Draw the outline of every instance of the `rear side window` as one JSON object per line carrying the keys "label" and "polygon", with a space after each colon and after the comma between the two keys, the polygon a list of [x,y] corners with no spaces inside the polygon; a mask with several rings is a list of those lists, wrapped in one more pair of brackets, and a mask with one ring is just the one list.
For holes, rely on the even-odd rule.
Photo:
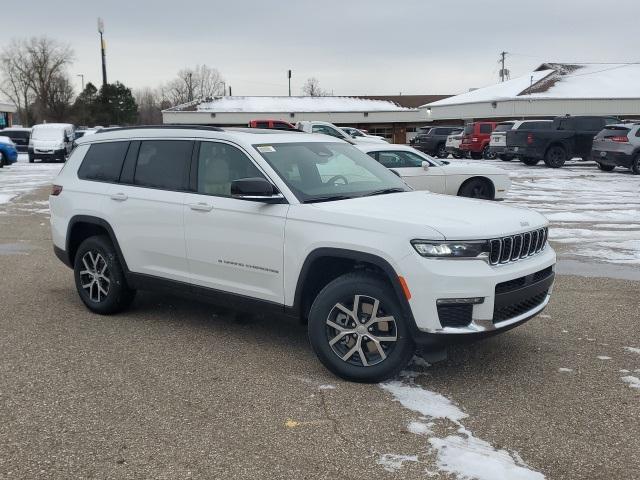
{"label": "rear side window", "polygon": [[497,132],[505,132],[510,130],[513,128],[513,124],[511,123],[503,123],[497,125],[494,131]]}
{"label": "rear side window", "polygon": [[122,141],[118,142],[96,143],[91,145],[78,171],[78,177],[84,180],[88,180],[108,182],[117,182],[119,178],[129,144],[129,142]]}
{"label": "rear side window", "polygon": [[548,130],[552,128],[553,124],[553,122],[523,122],[518,128],[518,129],[529,130]]}
{"label": "rear side window", "polygon": [[193,146],[193,141],[171,140],[141,141],[134,177],[134,185],[178,191],[185,188]]}
{"label": "rear side window", "polygon": [[467,124],[464,128],[464,133],[465,135],[469,135],[473,134],[474,130],[474,124]]}
{"label": "rear side window", "polygon": [[492,125],[490,124],[480,124],[480,127],[479,132],[482,134],[487,134],[492,132]]}
{"label": "rear side window", "polygon": [[580,130],[597,131],[603,128],[604,124],[605,124],[604,119],[598,118],[585,118],[575,118],[575,129]]}

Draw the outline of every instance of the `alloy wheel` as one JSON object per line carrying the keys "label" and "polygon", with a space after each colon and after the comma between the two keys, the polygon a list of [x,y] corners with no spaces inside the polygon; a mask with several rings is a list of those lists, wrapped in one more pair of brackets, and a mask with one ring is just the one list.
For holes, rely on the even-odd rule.
{"label": "alloy wheel", "polygon": [[398,338],[398,333],[396,321],[394,317],[385,313],[385,309],[378,299],[369,296],[355,295],[351,301],[345,304],[344,302],[336,303],[330,312],[326,320],[326,333],[329,344],[333,352],[345,362],[352,365],[366,367],[375,365],[384,361],[392,351]]}
{"label": "alloy wheel", "polygon": [[89,298],[92,302],[99,303],[106,299],[109,292],[111,281],[107,263],[102,254],[96,251],[87,251],[82,258],[84,269],[80,271],[80,280],[82,289],[86,291]]}

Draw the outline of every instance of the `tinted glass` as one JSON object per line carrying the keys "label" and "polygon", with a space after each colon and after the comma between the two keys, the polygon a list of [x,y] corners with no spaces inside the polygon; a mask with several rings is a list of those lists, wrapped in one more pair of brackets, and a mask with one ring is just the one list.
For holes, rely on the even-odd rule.
{"label": "tinted glass", "polygon": [[120,174],[129,144],[129,142],[109,142],[107,143],[97,143],[91,145],[78,171],[78,176],[80,179],[110,182],[118,182]]}
{"label": "tinted glass", "polygon": [[497,132],[504,132],[508,131],[512,129],[513,125],[512,123],[503,123],[497,125],[494,131]]}
{"label": "tinted glass", "polygon": [[467,124],[464,128],[464,133],[465,135],[469,135],[473,134],[474,129],[474,125],[472,124]]}
{"label": "tinted glass", "polygon": [[192,152],[193,141],[166,140],[159,141],[142,141],[140,147],[134,177],[134,184],[142,186],[172,190],[182,190],[185,180]]}
{"label": "tinted glass", "polygon": [[267,161],[290,188],[299,200],[306,202],[312,202],[336,196],[349,198],[366,195],[377,191],[392,188],[404,191],[408,188],[398,177],[366,154],[352,146],[342,142],[311,142],[309,143],[288,143],[268,145],[255,145],[256,149]]}
{"label": "tinted glass", "polygon": [[198,162],[198,175],[197,192],[205,194],[231,197],[231,182],[238,179],[264,177],[260,171],[246,155],[237,148],[223,143],[211,142],[202,142],[200,148]]}
{"label": "tinted glass", "polygon": [[536,130],[547,130],[552,128],[553,124],[553,122],[548,121],[550,122],[524,122],[517,128],[519,129]]}
{"label": "tinted glass", "polygon": [[417,155],[410,152],[400,151],[387,151],[383,152],[378,152],[378,161],[384,166],[388,168],[398,168],[421,167],[423,161],[427,161]]}
{"label": "tinted glass", "polygon": [[267,129],[269,126],[268,122],[256,122],[256,128],[263,128]]}
{"label": "tinted glass", "polygon": [[492,125],[490,124],[482,124],[481,123],[479,132],[482,134],[487,134],[492,132]]}
{"label": "tinted glass", "polygon": [[0,135],[10,137],[8,138],[17,139],[29,139],[30,135],[31,134],[27,131],[6,131],[4,130],[0,132]]}
{"label": "tinted glass", "polygon": [[574,128],[577,130],[581,130],[596,131],[601,129],[604,125],[604,120],[599,118],[576,118],[574,124]]}

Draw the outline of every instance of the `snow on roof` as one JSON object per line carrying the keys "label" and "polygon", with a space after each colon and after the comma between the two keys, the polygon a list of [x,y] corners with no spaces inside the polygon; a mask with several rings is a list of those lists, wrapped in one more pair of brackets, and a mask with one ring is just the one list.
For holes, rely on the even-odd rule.
{"label": "snow on roof", "polygon": [[412,110],[400,106],[394,102],[350,97],[311,97],[259,96],[228,96],[216,98],[209,102],[204,102],[197,105],[197,111],[212,112],[254,112],[258,113],[279,112],[355,112],[390,111],[407,111]]}
{"label": "snow on roof", "polygon": [[17,109],[15,105],[11,103],[9,103],[5,101],[0,100],[0,112],[9,112],[11,113],[16,111]]}
{"label": "snow on roof", "polygon": [[640,98],[640,64],[636,63],[584,64],[571,64],[545,63],[529,74],[505,82],[471,91],[452,97],[431,103],[425,106],[440,106],[497,101],[521,98],[577,99],[584,98]]}

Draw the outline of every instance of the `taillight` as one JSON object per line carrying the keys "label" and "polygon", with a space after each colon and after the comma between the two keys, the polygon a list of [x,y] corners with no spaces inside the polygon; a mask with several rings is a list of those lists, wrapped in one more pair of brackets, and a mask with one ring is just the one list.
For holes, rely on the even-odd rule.
{"label": "taillight", "polygon": [[610,139],[610,140],[615,142],[624,143],[628,143],[628,137],[626,136],[613,136],[608,138]]}
{"label": "taillight", "polygon": [[472,137],[471,140],[473,142],[478,142],[479,140],[479,138],[477,137]]}
{"label": "taillight", "polygon": [[534,140],[534,137],[532,133],[529,133],[527,136],[527,144],[533,144]]}
{"label": "taillight", "polygon": [[63,189],[63,187],[59,185],[55,185],[55,183],[52,187],[51,195],[54,196],[59,196],[61,193]]}

